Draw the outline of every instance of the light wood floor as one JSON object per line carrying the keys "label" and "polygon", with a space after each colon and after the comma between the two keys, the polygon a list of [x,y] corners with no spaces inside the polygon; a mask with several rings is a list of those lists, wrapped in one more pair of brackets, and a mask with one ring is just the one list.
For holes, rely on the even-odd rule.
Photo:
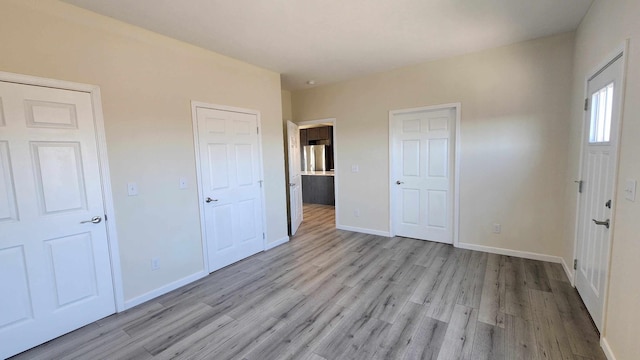
{"label": "light wood floor", "polygon": [[305,205],[305,220],[297,235],[289,243],[247,259],[216,272],[208,277],[125,312],[111,316],[19,355],[14,359],[309,359],[527,359],[606,359],[598,344],[598,337],[576,292],[570,285],[560,265],[458,249],[446,245],[402,238],[388,238],[335,230],[333,206]]}

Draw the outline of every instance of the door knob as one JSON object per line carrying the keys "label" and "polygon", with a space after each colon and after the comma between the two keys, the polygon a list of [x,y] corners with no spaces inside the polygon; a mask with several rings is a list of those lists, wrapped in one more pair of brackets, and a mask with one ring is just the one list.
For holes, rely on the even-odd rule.
{"label": "door knob", "polygon": [[405,183],[398,180],[397,182],[396,180],[396,184],[399,185],[403,184]]}
{"label": "door knob", "polygon": [[596,225],[605,226],[608,230],[610,226],[610,219],[608,219],[604,221],[600,221],[593,219],[592,220]]}
{"label": "door knob", "polygon": [[294,183],[290,183],[289,186],[292,187],[296,186],[296,184]]}
{"label": "door knob", "polygon": [[89,220],[79,222],[82,224],[85,223],[90,223],[97,224],[101,222],[102,220],[103,219],[99,216],[95,216]]}
{"label": "door knob", "polygon": [[205,201],[207,203],[216,202],[219,200],[217,199],[213,199],[209,197],[207,197]]}

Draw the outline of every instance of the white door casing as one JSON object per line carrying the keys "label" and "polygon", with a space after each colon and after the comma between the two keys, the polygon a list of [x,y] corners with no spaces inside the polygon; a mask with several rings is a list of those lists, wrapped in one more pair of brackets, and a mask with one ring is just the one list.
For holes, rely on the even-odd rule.
{"label": "white door casing", "polygon": [[291,121],[287,121],[287,135],[288,157],[289,180],[288,183],[289,189],[290,213],[291,235],[295,235],[303,220],[302,184],[301,171],[300,131],[298,126]]}
{"label": "white door casing", "polygon": [[390,111],[390,179],[391,235],[448,243],[454,243],[454,215],[456,199],[455,172],[455,137],[459,104]]}
{"label": "white door casing", "polygon": [[90,93],[6,82],[0,82],[0,294],[0,358],[8,357],[111,314],[115,311],[115,304],[109,244],[105,222],[105,206],[97,134],[94,104]]}
{"label": "white door casing", "polygon": [[585,128],[582,153],[581,182],[580,187],[582,191],[579,198],[576,252],[577,265],[575,282],[576,287],[599,330],[603,330],[604,316],[611,243],[611,226],[613,219],[614,198],[616,182],[619,135],[623,86],[623,60],[622,54],[587,81],[588,108],[585,112]]}
{"label": "white door casing", "polygon": [[265,249],[264,236],[261,155],[259,136],[259,114],[240,109],[223,108],[210,105],[194,103],[197,160],[202,219],[204,248],[206,253],[208,271],[212,272]]}

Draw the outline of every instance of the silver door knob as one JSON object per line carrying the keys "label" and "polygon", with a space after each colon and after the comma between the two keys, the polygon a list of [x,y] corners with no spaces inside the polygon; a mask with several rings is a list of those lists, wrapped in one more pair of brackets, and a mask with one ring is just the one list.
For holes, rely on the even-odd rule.
{"label": "silver door knob", "polygon": [[99,216],[95,216],[89,220],[79,222],[82,224],[85,223],[90,223],[97,224],[101,222],[102,220],[103,219]]}
{"label": "silver door knob", "polygon": [[608,230],[610,226],[610,219],[608,219],[604,221],[600,221],[593,219],[592,220],[596,225],[605,226]]}
{"label": "silver door knob", "polygon": [[396,180],[396,184],[399,185],[403,184],[405,183],[398,180],[397,182]]}
{"label": "silver door knob", "polygon": [[205,201],[207,203],[216,202],[219,200],[217,199],[213,199],[209,197],[207,197]]}

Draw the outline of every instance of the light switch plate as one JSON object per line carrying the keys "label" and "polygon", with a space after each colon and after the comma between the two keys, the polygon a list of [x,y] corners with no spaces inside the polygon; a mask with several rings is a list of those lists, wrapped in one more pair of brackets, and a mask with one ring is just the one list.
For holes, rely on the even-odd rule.
{"label": "light switch plate", "polygon": [[138,190],[137,183],[133,182],[129,182],[127,185],[128,193],[129,196],[137,196],[138,194]]}
{"label": "light switch plate", "polygon": [[635,201],[636,193],[637,181],[632,179],[627,179],[626,181],[624,190],[625,198],[626,199],[630,201]]}
{"label": "light switch plate", "polygon": [[354,165],[351,166],[351,171],[355,173],[359,172],[359,166],[354,164]]}

